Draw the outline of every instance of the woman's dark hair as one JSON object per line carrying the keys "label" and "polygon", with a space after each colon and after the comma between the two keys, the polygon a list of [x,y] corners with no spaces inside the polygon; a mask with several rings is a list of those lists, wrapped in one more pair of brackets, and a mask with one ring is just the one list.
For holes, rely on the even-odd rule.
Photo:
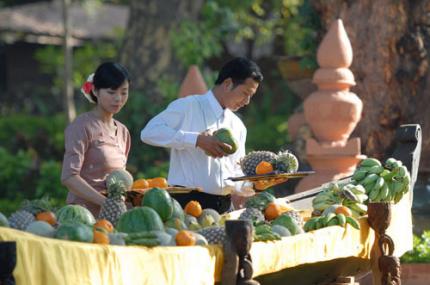
{"label": "woman's dark hair", "polygon": [[[103,89],[107,88],[115,90],[121,86],[125,81],[131,82],[129,74],[125,67],[118,63],[108,62],[103,63],[96,69],[93,80],[94,88],[97,89]],[[94,101],[97,102],[97,98],[91,91],[91,96]]]}
{"label": "woman's dark hair", "polygon": [[231,78],[234,86],[241,85],[248,77],[259,83],[263,81],[263,76],[258,65],[254,62],[248,59],[242,57],[238,57],[231,60],[224,65],[221,69],[215,82],[216,85],[221,84],[225,79]]}

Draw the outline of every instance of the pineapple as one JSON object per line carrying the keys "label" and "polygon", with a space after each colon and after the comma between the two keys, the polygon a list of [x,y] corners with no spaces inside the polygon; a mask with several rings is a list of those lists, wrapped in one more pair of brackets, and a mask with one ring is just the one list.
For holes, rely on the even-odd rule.
{"label": "pineapple", "polygon": [[302,228],[304,224],[304,220],[302,216],[300,215],[299,211],[292,210],[284,213],[285,214],[291,217],[296,223],[300,228]]}
{"label": "pineapple", "polygon": [[52,207],[49,202],[49,197],[45,196],[40,199],[30,200],[25,200],[22,204],[20,209],[31,213],[34,215],[36,215],[41,212],[45,212],[52,211]]}
{"label": "pineapple", "polygon": [[258,164],[262,161],[264,161],[271,162],[275,160],[277,156],[275,153],[268,151],[252,151],[242,158],[240,162],[241,168],[244,173],[245,174],[249,176],[256,175],[255,171]]}
{"label": "pineapple", "polygon": [[208,227],[210,228],[205,228],[198,231],[196,232],[206,238],[209,244],[223,244],[223,243],[225,239],[225,228],[223,227]]}
{"label": "pineapple", "polygon": [[20,210],[15,212],[9,217],[9,224],[11,228],[14,228],[20,230],[25,230],[29,224],[36,220],[33,214],[25,210]]}
{"label": "pineapple", "polygon": [[297,172],[299,164],[296,156],[287,150],[288,151],[279,152],[275,159],[275,160],[271,162],[275,165],[275,169],[280,171],[283,172],[292,173]]}
{"label": "pineapple", "polygon": [[263,214],[259,209],[248,207],[250,208],[246,208],[245,211],[242,212],[239,217],[239,220],[251,220],[251,222],[263,222],[265,219]]}
{"label": "pineapple", "polygon": [[120,216],[127,211],[124,198],[126,193],[126,189],[127,187],[123,181],[117,181],[117,183],[111,184],[108,189],[108,196],[103,204],[99,215],[99,219],[106,219],[110,221],[115,226]]}

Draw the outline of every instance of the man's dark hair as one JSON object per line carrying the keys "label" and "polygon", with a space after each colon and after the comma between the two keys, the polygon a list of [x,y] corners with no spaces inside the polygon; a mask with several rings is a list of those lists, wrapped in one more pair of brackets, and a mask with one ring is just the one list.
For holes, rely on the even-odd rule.
{"label": "man's dark hair", "polygon": [[259,83],[263,81],[263,76],[258,65],[254,62],[248,59],[242,57],[238,57],[231,60],[224,65],[221,69],[215,82],[216,85],[221,84],[225,79],[231,78],[234,86],[241,85],[248,77]]}

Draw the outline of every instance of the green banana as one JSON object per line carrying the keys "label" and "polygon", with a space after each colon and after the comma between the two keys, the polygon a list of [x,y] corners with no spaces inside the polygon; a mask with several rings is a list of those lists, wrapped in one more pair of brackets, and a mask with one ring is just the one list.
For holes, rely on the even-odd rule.
{"label": "green banana", "polygon": [[360,225],[357,220],[351,217],[346,217],[346,223],[350,224],[350,225],[356,229],[360,230],[358,229],[360,229]]}
{"label": "green banana", "polygon": [[353,193],[357,195],[361,194],[365,194],[366,192],[365,188],[360,184],[356,185],[353,185],[355,186],[350,188],[352,189],[350,189]]}
{"label": "green banana", "polygon": [[325,202],[319,202],[321,203],[317,203],[313,204],[313,208],[316,210],[323,211],[327,208],[331,206],[333,204],[329,204]]}
{"label": "green banana", "polygon": [[371,200],[373,203],[378,196],[380,191],[380,188],[375,188],[371,190],[368,195],[369,199],[370,202]]}
{"label": "green banana", "polygon": [[395,193],[394,200],[395,203],[398,203],[401,199],[403,197],[403,193],[401,192],[397,193]]}
{"label": "green banana", "polygon": [[371,173],[375,174],[379,174],[383,172],[384,171],[384,167],[381,165],[377,165],[370,167],[368,172]]}
{"label": "green banana", "polygon": [[327,223],[327,227],[330,226],[332,226],[339,225],[339,221],[337,217],[338,216],[334,217]]}
{"label": "green banana", "polygon": [[372,174],[374,173],[367,175],[361,182],[360,184],[364,186],[366,188],[367,188],[366,186],[376,181],[379,177],[377,174]]}
{"label": "green banana", "polygon": [[344,226],[346,222],[346,216],[344,214],[340,213],[336,215],[337,220],[338,218],[339,224],[340,226]]}
{"label": "green banana", "polygon": [[387,184],[385,182],[383,186],[380,190],[378,195],[375,200],[376,201],[387,201],[387,198],[389,193],[389,189]]}
{"label": "green banana", "polygon": [[318,218],[319,217],[314,217],[310,219],[304,224],[303,229],[307,232],[311,231],[315,229],[316,222]]}
{"label": "green banana", "polygon": [[358,212],[358,213],[363,214],[367,213],[367,206],[363,204],[359,203],[350,203],[352,204],[348,204],[347,207],[348,207],[352,210]]}
{"label": "green banana", "polygon": [[354,173],[352,177],[353,180],[358,181],[359,181],[365,178],[368,172],[367,170],[363,169],[359,169],[361,168],[357,169]]}
{"label": "green banana", "polygon": [[385,163],[385,166],[388,168],[392,168],[393,163],[397,162],[396,161],[396,159],[392,158],[388,158]]}
{"label": "green banana", "polygon": [[360,202],[360,200],[357,196],[357,195],[352,192],[351,190],[343,188],[345,189],[342,190],[342,194],[345,198],[354,202]]}
{"label": "green banana", "polygon": [[359,203],[364,203],[367,199],[368,201],[368,195],[364,194],[356,194],[357,198],[359,199]]}
{"label": "green banana", "polygon": [[366,167],[378,165],[381,165],[381,162],[375,158],[367,158],[363,160],[362,160],[360,164],[360,167]]}
{"label": "green banana", "polygon": [[393,181],[392,184],[392,190],[394,193],[398,193],[402,191],[404,186],[403,183],[404,182],[397,181]]}

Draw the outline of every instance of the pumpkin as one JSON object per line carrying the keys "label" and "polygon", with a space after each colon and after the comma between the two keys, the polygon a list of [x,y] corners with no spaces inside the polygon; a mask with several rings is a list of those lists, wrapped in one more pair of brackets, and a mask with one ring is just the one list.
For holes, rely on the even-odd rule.
{"label": "pumpkin", "polygon": [[53,226],[54,225],[57,223],[57,219],[54,213],[50,211],[44,211],[46,212],[41,212],[37,214],[36,215],[36,220],[40,221],[44,221],[48,223]]}
{"label": "pumpkin", "polygon": [[273,167],[271,163],[266,161],[261,161],[256,167],[255,171],[257,175],[264,174],[266,174],[274,171]]}
{"label": "pumpkin", "polygon": [[182,230],[178,232],[175,237],[176,245],[181,246],[192,246],[196,244],[196,238],[191,232],[184,230]]}
{"label": "pumpkin", "polygon": [[145,231],[157,230],[162,231],[164,228],[163,223],[160,217],[155,210],[149,207],[143,206],[145,207],[136,207],[124,213],[119,219],[117,225],[117,231],[127,233],[131,233]]}
{"label": "pumpkin", "polygon": [[66,224],[61,224],[58,228],[55,234],[55,238],[59,239],[75,241],[84,242],[92,242],[93,240],[93,233],[92,228],[85,224],[79,223],[64,223]]}
{"label": "pumpkin", "polygon": [[110,244],[110,240],[108,234],[109,233],[104,230],[100,230],[96,228],[96,229],[93,230],[93,243],[102,244]]}
{"label": "pumpkin", "polygon": [[166,179],[163,177],[154,177],[156,178],[148,179],[147,178],[148,185],[149,183],[148,187],[152,187],[152,188],[156,187],[161,188],[166,188],[168,187],[168,183]]}
{"label": "pumpkin", "polygon": [[106,231],[108,233],[112,233],[114,229],[113,225],[112,224],[109,220],[105,219],[100,219],[94,224],[93,228],[96,229],[102,229]]}
{"label": "pumpkin", "polygon": [[149,187],[149,183],[146,179],[140,178],[142,179],[138,179],[134,181],[131,188],[134,189],[144,189]]}
{"label": "pumpkin", "polygon": [[194,200],[192,200],[187,203],[184,209],[186,214],[188,214],[197,218],[202,214],[202,208],[199,202]]}
{"label": "pumpkin", "polygon": [[156,211],[161,218],[163,222],[164,222],[171,218],[173,213],[173,203],[171,198],[169,194],[166,190],[158,188],[152,188],[145,193],[142,200],[142,206],[150,207]]}
{"label": "pumpkin", "polygon": [[87,209],[79,205],[66,205],[58,210],[56,213],[57,219],[60,224],[69,223],[82,223],[91,226],[96,222],[94,217],[91,212]]}

